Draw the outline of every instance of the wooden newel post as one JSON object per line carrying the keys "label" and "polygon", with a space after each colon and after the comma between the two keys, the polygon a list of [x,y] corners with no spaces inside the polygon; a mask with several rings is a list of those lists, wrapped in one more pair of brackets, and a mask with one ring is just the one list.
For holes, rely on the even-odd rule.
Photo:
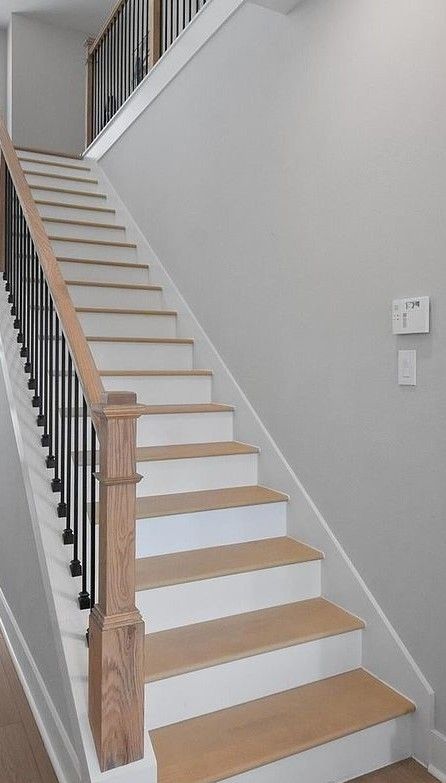
{"label": "wooden newel post", "polygon": [[150,0],[149,38],[150,49],[149,56],[149,69],[151,69],[161,56],[161,0]]}
{"label": "wooden newel post", "polygon": [[88,147],[93,139],[93,57],[93,53],[90,51],[95,39],[89,38],[85,41],[86,65],[85,100],[85,146]]}
{"label": "wooden newel post", "polygon": [[99,581],[98,602],[90,614],[89,637],[89,716],[101,770],[107,770],[136,761],[144,756],[144,623],[135,605],[135,523],[136,485],[140,478],[136,471],[136,421],[141,412],[134,393],[108,392],[106,404],[92,410],[100,446],[99,495]]}

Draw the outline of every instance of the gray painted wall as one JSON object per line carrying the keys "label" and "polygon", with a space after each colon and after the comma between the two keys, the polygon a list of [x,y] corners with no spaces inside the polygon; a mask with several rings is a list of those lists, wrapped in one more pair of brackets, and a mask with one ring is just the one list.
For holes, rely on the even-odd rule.
{"label": "gray painted wall", "polygon": [[[446,219],[446,4],[441,0],[307,0],[287,18],[252,5],[245,6],[200,52],[102,160],[105,170],[265,423],[438,694],[436,727],[446,732],[446,603],[444,599],[445,525],[446,383]],[[391,335],[390,306],[394,296],[432,295],[432,333],[428,336],[396,338]],[[396,386],[397,348],[418,349],[418,387],[405,388]]]}
{"label": "gray painted wall", "polygon": [[11,81],[12,85],[10,126],[14,141],[18,145],[78,153],[84,149],[84,101],[85,79],[84,46],[85,34],[49,25],[22,14],[11,14]]}
{"label": "gray painted wall", "polygon": [[6,108],[7,78],[7,28],[0,28],[0,112],[5,119],[6,117]]}
{"label": "gray painted wall", "polygon": [[[65,672],[61,672],[60,659],[57,653],[54,633],[50,618],[52,614],[47,599],[28,504],[2,369],[0,367],[0,474],[2,478],[0,497],[0,588],[27,644],[69,738],[73,739],[73,728],[67,702]],[[5,350],[17,351],[14,344]]]}

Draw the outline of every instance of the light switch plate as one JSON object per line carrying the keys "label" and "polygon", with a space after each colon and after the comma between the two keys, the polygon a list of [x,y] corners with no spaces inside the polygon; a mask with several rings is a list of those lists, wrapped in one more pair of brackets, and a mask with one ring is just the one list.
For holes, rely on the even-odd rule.
{"label": "light switch plate", "polygon": [[416,350],[398,350],[398,384],[403,385],[416,386]]}
{"label": "light switch plate", "polygon": [[393,301],[392,310],[392,322],[393,334],[406,334],[429,333],[430,329],[430,298],[427,296],[398,299]]}

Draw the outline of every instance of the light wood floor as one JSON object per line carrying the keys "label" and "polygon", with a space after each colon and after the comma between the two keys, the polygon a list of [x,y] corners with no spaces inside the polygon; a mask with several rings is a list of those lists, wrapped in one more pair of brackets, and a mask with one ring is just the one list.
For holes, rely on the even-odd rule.
{"label": "light wood floor", "polygon": [[0,783],[58,783],[42,741],[21,685],[16,673],[3,638],[0,631]]}
{"label": "light wood floor", "polygon": [[412,759],[392,765],[383,770],[355,779],[352,783],[436,783],[436,779],[431,776],[425,769]]}

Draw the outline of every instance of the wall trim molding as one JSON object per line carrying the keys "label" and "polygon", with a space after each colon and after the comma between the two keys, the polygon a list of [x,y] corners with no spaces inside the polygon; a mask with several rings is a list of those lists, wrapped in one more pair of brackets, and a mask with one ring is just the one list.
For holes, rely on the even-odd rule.
{"label": "wall trim molding", "polygon": [[57,777],[60,783],[71,783],[75,781],[81,782],[81,772],[76,752],[64,727],[31,652],[11,610],[3,592],[0,587],[0,626],[3,632],[8,649],[45,747]]}
{"label": "wall trim molding", "polygon": [[437,730],[432,730],[431,735],[431,747],[430,760],[431,762],[428,767],[429,772],[442,783],[446,783],[446,736]]}

